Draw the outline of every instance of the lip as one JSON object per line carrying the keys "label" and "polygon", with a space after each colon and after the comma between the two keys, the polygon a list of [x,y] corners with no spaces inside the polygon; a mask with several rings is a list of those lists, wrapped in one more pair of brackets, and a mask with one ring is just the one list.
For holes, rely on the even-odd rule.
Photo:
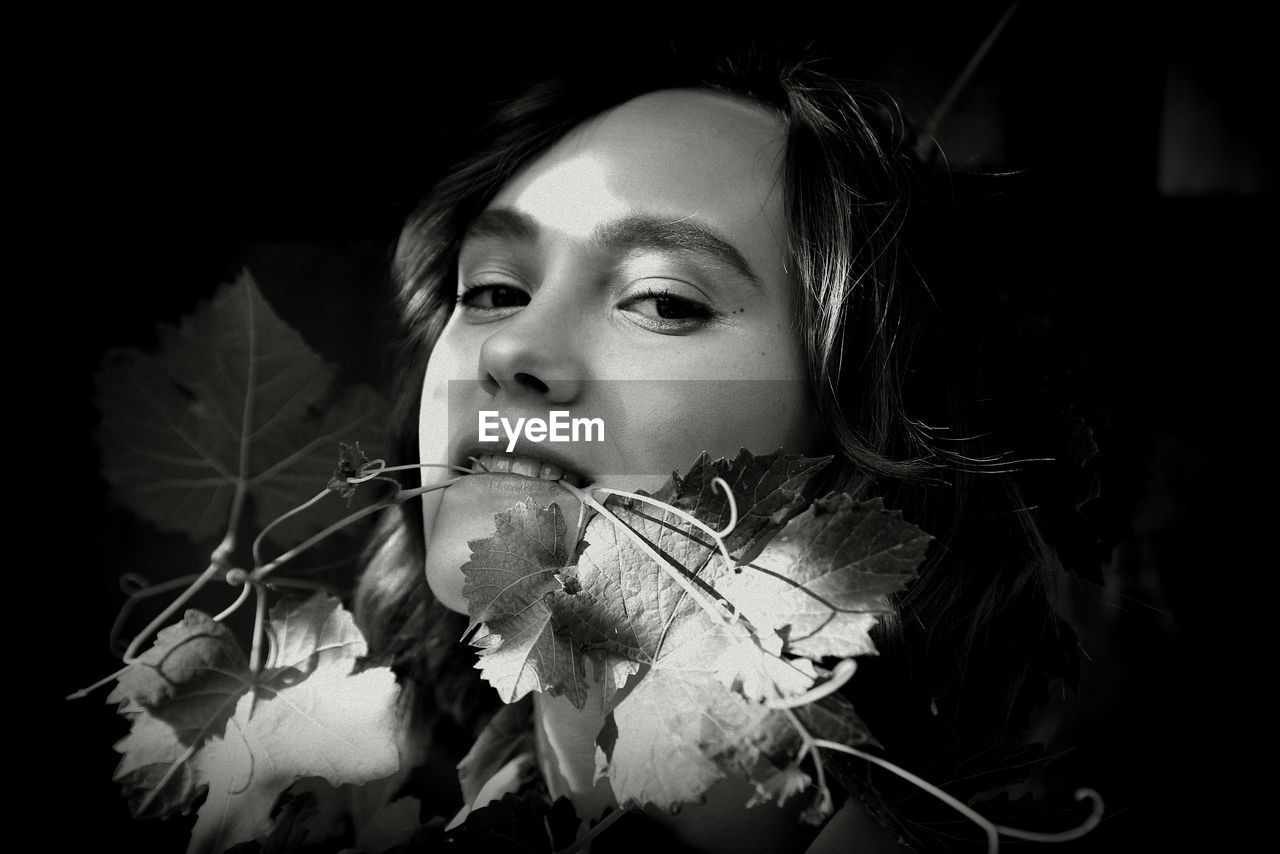
{"label": "lip", "polygon": [[[452,464],[464,468],[471,468],[472,462],[469,457],[495,456],[508,457],[528,457],[552,464],[562,469],[568,482],[576,486],[583,487],[594,482],[594,476],[568,457],[551,449],[538,448],[535,452],[524,448],[519,454],[508,453],[499,446],[474,444],[463,448],[455,454]],[[536,480],[541,478],[506,472],[507,476]],[[550,483],[555,481],[543,481]]]}

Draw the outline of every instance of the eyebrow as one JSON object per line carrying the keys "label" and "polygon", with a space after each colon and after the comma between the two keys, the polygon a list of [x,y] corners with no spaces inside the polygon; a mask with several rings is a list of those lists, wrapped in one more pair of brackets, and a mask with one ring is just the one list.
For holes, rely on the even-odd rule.
{"label": "eyebrow", "polygon": [[[688,219],[670,220],[643,214],[634,214],[602,225],[592,236],[592,242],[603,249],[615,251],[651,250],[702,255],[731,268],[757,287],[762,283],[741,253],[713,229]],[[464,239],[487,237],[525,242],[535,242],[541,230],[535,220],[523,213],[507,208],[491,208],[478,215],[466,232]]]}

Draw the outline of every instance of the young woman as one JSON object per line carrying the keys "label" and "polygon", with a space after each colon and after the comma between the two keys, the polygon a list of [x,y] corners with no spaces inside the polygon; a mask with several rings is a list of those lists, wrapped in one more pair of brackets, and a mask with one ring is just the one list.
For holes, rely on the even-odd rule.
{"label": "young woman", "polygon": [[[395,663],[410,686],[421,761],[446,778],[501,701],[475,670],[475,650],[461,641],[468,624],[463,574],[472,541],[493,535],[495,516],[525,498],[556,504],[569,522],[580,517],[576,494],[555,483],[653,492],[706,451],[714,458],[777,450],[835,458],[822,475],[821,490],[880,497],[937,539],[918,579],[875,633],[882,656],[861,666],[846,690],[893,762],[945,781],[968,777],[975,792],[1006,762],[998,748],[1016,744],[1049,671],[1066,668],[1064,630],[1050,607],[1058,564],[1021,506],[998,442],[982,448],[954,405],[967,363],[933,315],[964,298],[960,284],[928,273],[942,239],[936,213],[950,206],[955,184],[941,181],[915,157],[916,141],[891,104],[843,84],[812,65],[753,57],[693,69],[665,61],[657,71],[544,84],[504,108],[485,132],[479,147],[435,188],[404,227],[395,265],[405,337],[399,443],[403,458],[510,474],[470,478],[426,496],[386,530],[361,582],[356,609],[373,648]],[[926,849],[965,834],[949,816],[883,773],[862,773],[857,790],[821,829],[799,823],[794,807],[744,807],[753,787],[729,776],[677,817],[650,811],[600,835],[593,850],[619,850],[641,839],[711,851],[898,850],[905,844]],[[607,781],[597,781],[595,741],[610,706],[596,685],[584,706],[534,692],[531,719],[536,770],[549,798],[567,797],[585,826],[617,805]],[[476,435],[479,413],[494,411],[513,421],[556,410],[602,420],[606,441],[507,446],[483,444]],[[458,796],[446,783],[424,783],[443,804]],[[424,483],[442,481],[444,469],[426,468]]]}

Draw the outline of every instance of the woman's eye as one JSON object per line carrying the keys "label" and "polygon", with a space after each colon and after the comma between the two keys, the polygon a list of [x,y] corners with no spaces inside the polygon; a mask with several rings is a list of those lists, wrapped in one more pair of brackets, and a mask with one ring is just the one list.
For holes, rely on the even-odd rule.
{"label": "woman's eye", "polygon": [[622,307],[641,316],[649,326],[665,331],[688,330],[702,325],[714,318],[714,311],[703,303],[677,296],[667,291],[654,291],[638,295],[626,301]]}
{"label": "woman's eye", "polygon": [[468,309],[477,312],[490,312],[523,306],[529,304],[529,294],[518,288],[505,285],[474,285],[465,287],[458,297],[458,303]]}

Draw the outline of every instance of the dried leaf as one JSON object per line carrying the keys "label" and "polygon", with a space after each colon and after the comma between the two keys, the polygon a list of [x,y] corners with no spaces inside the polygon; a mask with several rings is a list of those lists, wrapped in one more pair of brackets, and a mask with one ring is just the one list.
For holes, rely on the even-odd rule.
{"label": "dried leaf", "polygon": [[371,461],[360,447],[359,441],[350,446],[344,442],[339,442],[338,464],[326,485],[327,489],[346,499],[348,507],[357,490],[357,484],[350,483],[347,479],[360,477],[364,474],[363,470]]}
{"label": "dried leaf", "polygon": [[[237,486],[244,485],[259,529],[309,498],[324,486],[332,470],[331,446],[342,437],[376,434],[385,420],[385,405],[373,391],[360,385],[339,396],[331,391],[335,371],[271,310],[247,271],[203,303],[177,327],[161,327],[159,352],[153,356],[134,350],[117,350],[107,357],[97,377],[98,403],[104,419],[97,436],[103,453],[103,475],[130,508],[164,530],[184,532],[197,541],[223,535]],[[340,507],[295,516],[273,532],[283,542],[318,531],[342,514]]]}

